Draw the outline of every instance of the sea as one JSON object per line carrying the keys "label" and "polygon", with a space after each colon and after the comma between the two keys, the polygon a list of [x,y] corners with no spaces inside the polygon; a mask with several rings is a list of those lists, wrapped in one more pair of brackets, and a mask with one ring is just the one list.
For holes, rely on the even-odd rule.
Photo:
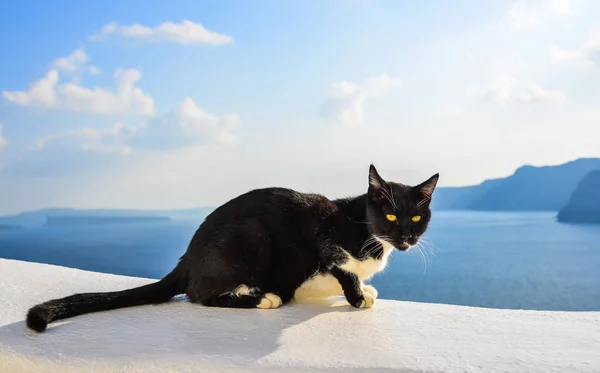
{"label": "sea", "polygon": [[[579,311],[600,311],[600,225],[580,225],[557,223],[554,212],[502,212],[436,211],[420,248],[405,252],[394,252],[386,270],[373,278],[371,282],[378,290],[380,298],[419,302],[440,303],[480,307],[512,309]],[[169,272],[186,249],[201,219],[175,219],[165,221],[92,226],[44,227],[0,231],[0,258],[5,258],[52,264],[93,271],[158,279]]]}

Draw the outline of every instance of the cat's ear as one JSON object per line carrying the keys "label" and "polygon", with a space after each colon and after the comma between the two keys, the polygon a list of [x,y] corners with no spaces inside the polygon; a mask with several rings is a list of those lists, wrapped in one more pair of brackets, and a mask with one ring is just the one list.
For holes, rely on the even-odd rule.
{"label": "cat's ear", "polygon": [[385,182],[378,173],[374,165],[372,163],[369,168],[369,189],[378,190],[384,188]]}
{"label": "cat's ear", "polygon": [[436,187],[439,177],[439,173],[436,173],[436,174],[430,177],[429,179],[413,188],[419,193],[421,197],[425,199],[430,200],[433,193]]}
{"label": "cat's ear", "polygon": [[385,182],[378,173],[375,167],[371,163],[369,170],[369,181],[368,194],[373,201],[381,201],[385,199],[384,193],[386,183]]}

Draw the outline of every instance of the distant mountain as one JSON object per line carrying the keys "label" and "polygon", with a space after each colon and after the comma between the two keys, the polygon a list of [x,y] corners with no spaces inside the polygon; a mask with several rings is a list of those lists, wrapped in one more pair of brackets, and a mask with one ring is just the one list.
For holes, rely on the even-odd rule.
{"label": "distant mountain", "polygon": [[173,219],[197,219],[201,222],[215,207],[199,207],[201,208],[162,210],[144,210],[122,209],[82,209],[60,208],[48,208],[34,211],[24,212],[19,214],[8,216],[0,216],[0,224],[17,225],[24,227],[41,226],[45,224],[48,216],[75,217],[104,217],[108,216],[116,218],[123,217],[167,217]]}
{"label": "distant mountain", "polygon": [[52,227],[69,226],[86,226],[95,225],[139,223],[150,222],[163,222],[172,220],[167,216],[91,216],[47,216],[44,226]]}
{"label": "distant mountain", "polygon": [[[433,210],[470,210],[493,211],[558,211],[569,202],[571,195],[577,187],[580,180],[591,171],[600,170],[600,158],[581,158],[561,165],[536,167],[532,166],[524,166],[517,169],[513,175],[503,178],[487,180],[478,185],[459,187],[440,187],[435,190],[431,205]],[[36,226],[41,226],[45,223],[48,216],[98,216],[125,217],[166,216],[172,219],[198,219],[199,223],[216,208],[211,206],[198,208],[175,210],[86,209],[50,208],[27,212],[11,216],[0,216],[0,225],[13,225],[25,227]]]}
{"label": "distant mountain", "polygon": [[470,204],[472,200],[477,199],[481,197],[494,187],[502,182],[503,179],[490,179],[492,180],[487,180],[478,185],[462,187],[443,187],[437,188],[431,202],[431,208],[439,210],[459,210],[464,209]]}
{"label": "distant mountain", "polygon": [[457,209],[495,211],[557,211],[565,205],[581,179],[592,170],[600,169],[600,158],[583,158],[560,165],[539,167],[529,166],[520,167],[513,175],[505,178],[489,180],[475,186],[448,188],[440,188],[433,194],[432,209]]}
{"label": "distant mountain", "polygon": [[587,223],[600,224],[600,169],[591,172],[582,178],[574,192],[572,194],[568,202],[559,212],[556,219],[561,222],[576,223]]}

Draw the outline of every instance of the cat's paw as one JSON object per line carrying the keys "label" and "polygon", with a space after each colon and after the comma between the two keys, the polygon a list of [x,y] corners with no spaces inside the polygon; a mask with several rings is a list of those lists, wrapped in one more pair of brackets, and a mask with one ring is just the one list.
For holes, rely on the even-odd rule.
{"label": "cat's paw", "polygon": [[356,308],[370,308],[374,305],[376,297],[375,298],[372,294],[367,292],[362,292],[364,293],[360,296],[348,298],[347,299],[351,306],[352,306]]}
{"label": "cat's paw", "polygon": [[258,305],[257,304],[257,308],[266,309],[274,309],[279,307],[282,305],[282,301],[280,297],[273,293],[266,293],[261,299]]}
{"label": "cat's paw", "polygon": [[378,291],[371,285],[364,285],[362,290],[363,290],[364,293],[368,293],[372,295],[376,299],[378,295]]}
{"label": "cat's paw", "polygon": [[360,304],[359,307],[360,308],[372,308],[375,303],[376,297],[370,293],[368,292],[364,292],[363,295],[363,299]]}

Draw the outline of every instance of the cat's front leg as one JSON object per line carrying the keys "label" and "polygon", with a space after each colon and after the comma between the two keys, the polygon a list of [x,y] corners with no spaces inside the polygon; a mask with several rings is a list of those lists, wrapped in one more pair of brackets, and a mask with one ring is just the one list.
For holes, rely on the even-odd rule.
{"label": "cat's front leg", "polygon": [[376,296],[367,291],[363,291],[361,282],[355,274],[346,271],[336,266],[332,266],[330,272],[339,282],[344,292],[344,294],[348,302],[355,308],[371,308],[375,302]]}

